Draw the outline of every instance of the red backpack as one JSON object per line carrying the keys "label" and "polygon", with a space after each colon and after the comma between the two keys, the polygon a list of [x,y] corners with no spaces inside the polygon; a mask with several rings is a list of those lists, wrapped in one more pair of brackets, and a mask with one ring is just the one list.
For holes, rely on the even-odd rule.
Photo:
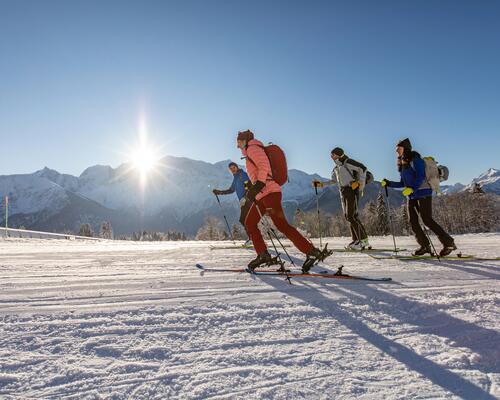
{"label": "red backpack", "polygon": [[[263,148],[269,160],[271,168],[272,174],[271,178],[282,187],[288,180],[288,173],[286,157],[284,152],[278,145],[272,144],[265,146],[256,145]],[[249,161],[255,165],[255,163],[248,157]]]}

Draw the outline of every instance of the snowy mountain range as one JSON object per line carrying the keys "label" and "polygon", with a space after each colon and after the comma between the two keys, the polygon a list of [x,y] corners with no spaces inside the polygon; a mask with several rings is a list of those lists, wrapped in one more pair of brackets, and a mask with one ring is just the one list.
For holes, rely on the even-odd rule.
{"label": "snowy mountain range", "polygon": [[[9,196],[9,221],[11,226],[23,226],[27,228],[54,231],[76,231],[81,223],[88,222],[96,229],[103,220],[110,220],[117,234],[128,233],[142,229],[167,231],[175,229],[193,235],[202,224],[205,217],[209,215],[221,216],[221,210],[212,193],[213,188],[223,189],[230,186],[232,178],[227,169],[228,160],[213,164],[188,158],[168,156],[161,160],[159,168],[142,190],[138,173],[128,164],[123,164],[116,168],[100,165],[89,167],[78,177],[66,174],[47,168],[28,174],[0,176],[0,196]],[[290,217],[297,208],[307,211],[316,207],[316,198],[310,180],[323,178],[318,175],[292,169],[289,173],[289,182],[284,186],[283,195],[286,211]],[[500,194],[500,170],[490,169],[471,182],[469,186],[458,185],[442,187],[445,194],[467,189],[478,182],[485,191]],[[320,192],[319,203],[323,211],[334,212],[341,209],[337,187],[328,187]],[[231,224],[238,220],[238,204],[234,195],[221,197],[222,205]],[[363,204],[378,195],[378,185],[371,185],[366,188]],[[394,204],[401,204],[402,198],[398,193],[390,197]],[[4,219],[4,209],[0,218]]]}

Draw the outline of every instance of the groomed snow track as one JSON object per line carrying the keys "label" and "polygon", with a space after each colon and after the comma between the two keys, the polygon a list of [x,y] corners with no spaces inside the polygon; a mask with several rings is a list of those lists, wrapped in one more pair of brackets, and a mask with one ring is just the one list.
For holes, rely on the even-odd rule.
{"label": "groomed snow track", "polygon": [[[346,272],[366,276],[391,276],[393,283],[315,279],[292,279],[292,286],[279,276],[265,277],[231,273],[202,273],[194,267],[198,261],[208,266],[234,267],[243,266],[254,254],[245,249],[210,251],[209,246],[221,243],[193,242],[148,243],[18,239],[0,239],[0,398],[5,399],[125,399],[433,399],[437,398],[492,399],[500,397],[500,335],[499,294],[500,262],[423,260],[407,263],[396,260],[375,260],[363,254],[335,253],[325,265],[332,270],[343,263]],[[457,243],[464,252],[484,256],[499,256],[500,234],[457,236]],[[391,237],[371,240],[375,246],[391,247]],[[412,238],[398,238],[398,245],[414,248]],[[341,247],[348,239],[329,239],[330,247]],[[288,249],[294,257],[301,258],[294,249]]]}

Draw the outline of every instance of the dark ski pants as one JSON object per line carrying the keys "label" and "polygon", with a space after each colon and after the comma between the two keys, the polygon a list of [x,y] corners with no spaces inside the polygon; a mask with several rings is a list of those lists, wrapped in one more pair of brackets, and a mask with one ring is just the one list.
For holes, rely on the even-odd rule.
{"label": "dark ski pants", "polygon": [[[280,192],[270,193],[270,194],[251,204],[244,220],[247,231],[253,243],[256,253],[260,254],[268,250],[258,226],[258,224],[261,219],[261,215],[267,214],[271,219],[278,230],[284,234],[287,238],[291,240],[295,247],[305,254],[308,254],[313,248],[312,244],[298,232],[296,228],[290,225],[286,219],[281,205],[282,195]],[[261,213],[257,210],[257,206]]]}
{"label": "dark ski pants", "polygon": [[430,230],[436,234],[441,243],[445,246],[452,245],[454,242],[453,238],[432,218],[432,196],[419,199],[410,199],[408,202],[408,209],[409,221],[417,241],[420,246],[426,247],[430,246],[429,240],[423,230],[419,220],[418,214],[419,212],[423,222]]}
{"label": "dark ski pants", "polygon": [[353,241],[357,241],[367,239],[367,235],[364,227],[361,222],[359,218],[358,212],[359,194],[359,190],[354,190],[350,187],[342,187],[341,191],[342,203],[345,218],[349,222],[352,239]]}

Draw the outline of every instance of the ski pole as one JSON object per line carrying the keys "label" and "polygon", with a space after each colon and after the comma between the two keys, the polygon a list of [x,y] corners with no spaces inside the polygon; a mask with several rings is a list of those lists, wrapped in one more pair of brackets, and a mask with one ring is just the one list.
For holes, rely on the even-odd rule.
{"label": "ski pole", "polygon": [[232,241],[233,241],[233,244],[236,244],[231,230],[227,219],[222,207],[220,200],[217,194],[214,193],[214,194],[221,209],[222,214],[226,224],[230,236]]}
{"label": "ski pole", "polygon": [[386,186],[384,187],[385,191],[386,207],[387,207],[388,217],[390,225],[392,237],[393,237],[394,248],[394,252],[397,253],[398,252],[396,242],[394,231],[393,220],[392,220],[390,204],[389,205],[388,187]]}
{"label": "ski pole", "polygon": [[317,214],[318,222],[318,226],[319,238],[320,248],[322,248],[322,241],[321,222],[319,204],[319,199],[318,190],[316,185],[314,185],[316,198]]}
{"label": "ski pole", "polygon": [[274,246],[274,242],[270,233],[271,232],[275,237],[293,266],[295,267],[295,264],[293,260],[287,251],[285,247],[279,238],[277,234],[273,228],[266,222],[268,221],[263,220],[263,216],[257,204],[255,204],[260,217],[263,222],[266,226],[267,232],[274,247],[275,247],[275,250],[277,253],[276,246]]}
{"label": "ski pole", "polygon": [[441,261],[440,258],[439,254],[438,254],[432,241],[428,232],[427,233],[427,228],[423,221],[423,220],[419,211],[417,207],[419,205],[417,204],[416,203],[415,211],[418,217],[419,221],[419,223],[421,223],[423,227],[423,230],[425,234],[431,245],[433,251],[438,261]]}
{"label": "ski pole", "polygon": [[282,243],[280,241],[273,229],[267,224],[265,220],[263,220],[263,216],[256,202],[255,201],[255,206],[261,219],[266,226],[268,235],[273,247],[279,261],[280,267],[283,271],[283,272],[286,276],[286,280],[291,284],[290,276],[289,275],[284,266],[284,262],[281,257],[280,253],[279,253],[274,241],[270,232],[273,232],[277,239],[293,265],[295,266],[292,259],[290,257]]}

